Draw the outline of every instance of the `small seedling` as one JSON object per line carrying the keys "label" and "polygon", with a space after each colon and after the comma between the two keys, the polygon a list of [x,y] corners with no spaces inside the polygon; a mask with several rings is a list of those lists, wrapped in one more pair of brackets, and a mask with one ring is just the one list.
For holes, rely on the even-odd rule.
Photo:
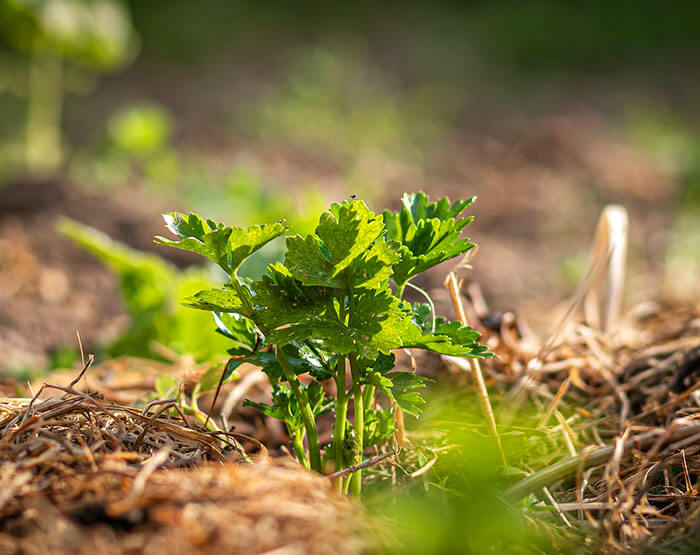
{"label": "small seedling", "polygon": [[[246,228],[229,227],[193,214],[165,214],[166,225],[177,239],[155,238],[158,243],[198,253],[218,264],[230,278],[224,288],[202,290],[186,301],[190,307],[213,311],[219,332],[234,342],[221,379],[227,381],[243,361],[260,366],[269,379],[273,393],[271,405],[247,403],[286,423],[299,462],[320,473],[330,465],[336,472],[361,464],[366,448],[386,442],[394,433],[396,409],[417,417],[424,401],[419,392],[428,381],[412,372],[396,371],[393,349],[414,348],[455,356],[487,357],[486,348],[477,344],[478,333],[468,326],[435,317],[428,304],[412,304],[402,299],[405,287],[413,278],[441,262],[462,255],[475,246],[460,235],[472,218],[459,217],[474,199],[451,203],[446,198],[432,204],[424,193],[404,195],[402,210],[376,215],[359,199],[333,205],[322,215],[313,234],[287,237],[284,263],[271,264],[260,280],[244,280],[237,271],[247,257],[288,230],[284,222]],[[332,444],[320,446],[316,419],[329,412],[335,415]],[[339,490],[361,494],[362,469],[336,479]],[[331,399],[321,383],[334,380],[337,396]],[[351,402],[355,418],[347,417]]]}

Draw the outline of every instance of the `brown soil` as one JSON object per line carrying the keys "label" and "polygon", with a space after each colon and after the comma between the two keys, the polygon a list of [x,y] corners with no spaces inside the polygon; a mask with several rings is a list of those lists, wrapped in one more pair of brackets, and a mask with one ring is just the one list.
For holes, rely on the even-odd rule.
{"label": "brown soil", "polygon": [[[128,323],[124,319],[119,298],[117,281],[102,265],[76,247],[56,231],[57,218],[67,216],[95,227],[139,249],[154,251],[153,236],[161,231],[161,219],[152,201],[146,201],[135,191],[124,191],[116,198],[101,197],[65,183],[54,181],[22,181],[0,187],[0,350],[4,354],[0,360],[0,369],[41,369],[46,367],[51,353],[60,347],[77,345],[75,331],[79,331],[87,349],[91,350],[98,343],[112,337]],[[166,252],[159,252],[181,266],[194,260],[183,252],[172,249]]]}

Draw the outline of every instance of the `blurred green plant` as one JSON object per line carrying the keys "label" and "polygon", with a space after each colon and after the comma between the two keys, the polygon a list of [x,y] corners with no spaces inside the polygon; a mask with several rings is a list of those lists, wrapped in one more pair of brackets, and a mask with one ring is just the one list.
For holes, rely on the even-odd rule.
{"label": "blurred green plant", "polygon": [[150,156],[168,147],[173,131],[173,124],[171,116],[165,109],[155,105],[143,105],[141,106],[132,106],[119,112],[110,118],[107,125],[108,134],[112,145],[118,151],[135,158],[142,158]]}
{"label": "blurred green plant", "polygon": [[458,109],[460,99],[453,90],[434,81],[418,83],[406,89],[393,80],[359,47],[353,44],[328,48],[301,49],[292,56],[283,83],[242,110],[242,125],[254,134],[273,141],[286,141],[298,148],[306,148],[315,153],[321,152],[326,157],[341,165],[352,188],[364,197],[377,198],[378,186],[398,171],[421,171],[422,152],[442,142],[447,132],[447,121]]}
{"label": "blurred green plant", "polygon": [[109,346],[108,351],[111,356],[127,355],[160,358],[154,344],[159,344],[180,355],[193,355],[195,360],[204,362],[218,360],[231,343],[222,336],[201,334],[201,329],[215,328],[211,315],[187,309],[180,304],[179,299],[193,295],[203,288],[214,286],[217,281],[213,275],[202,269],[179,270],[158,256],[140,252],[112,239],[98,230],[66,218],[59,223],[59,231],[102,262],[119,277],[121,294],[130,317],[130,325],[123,335],[117,339]]}
{"label": "blurred green plant", "polygon": [[175,121],[172,113],[164,107],[152,102],[140,102],[128,106],[115,112],[108,118],[101,140],[78,151],[71,160],[70,173],[78,182],[93,182],[104,189],[118,189],[126,183],[137,183],[144,187],[160,191],[176,188],[181,184],[186,184],[190,174],[197,172],[191,168],[197,165],[192,161],[188,160],[186,165],[182,160],[185,155],[174,147],[172,139],[175,127]]}
{"label": "blurred green plant", "polygon": [[95,75],[123,67],[134,55],[137,43],[126,5],[119,0],[0,0],[0,48],[6,49],[5,60],[13,66],[13,89],[26,99],[24,150],[25,165],[28,170],[38,172],[52,171],[62,162],[61,118],[64,96],[71,92],[80,92],[88,89]]}
{"label": "blurred green plant", "polygon": [[164,184],[176,182],[181,172],[180,158],[171,143],[174,126],[174,122],[171,113],[161,106],[147,103],[128,107],[117,112],[109,118],[106,126],[108,143],[106,151],[99,160],[90,160],[88,166],[100,165],[105,183],[122,183],[126,180],[131,181],[145,181],[147,186],[162,189]]}
{"label": "blurred green plant", "polygon": [[[396,479],[370,480],[365,503],[381,534],[375,534],[375,553],[436,555],[447,553],[539,553],[568,552],[565,544],[553,545],[560,527],[554,518],[538,518],[537,527],[526,517],[544,516],[532,507],[515,507],[500,499],[500,491],[511,480],[516,469],[501,467],[498,447],[494,439],[485,433],[478,405],[469,391],[450,392],[434,390],[428,398],[426,411],[416,428],[408,433],[408,443],[399,456]],[[537,444],[546,451],[542,439],[536,436],[528,437],[523,433],[527,425],[536,426],[537,417],[520,414],[517,435],[506,426],[502,437],[510,458],[523,462],[523,453],[532,458],[532,445]]]}

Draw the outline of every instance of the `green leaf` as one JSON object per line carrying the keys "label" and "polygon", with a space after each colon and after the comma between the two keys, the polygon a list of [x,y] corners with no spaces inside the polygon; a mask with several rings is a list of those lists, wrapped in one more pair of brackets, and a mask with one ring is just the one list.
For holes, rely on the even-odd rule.
{"label": "green leaf", "polygon": [[331,290],[326,287],[311,287],[305,286],[291,275],[288,269],[280,263],[268,267],[268,274],[252,284],[255,294],[254,301],[256,308],[254,319],[258,325],[265,333],[285,325],[301,322],[317,317],[328,309],[331,305]]}
{"label": "green leaf", "polygon": [[421,334],[407,339],[407,347],[419,348],[442,354],[454,356],[487,357],[493,357],[491,353],[486,353],[486,348],[476,342],[480,334],[470,327],[464,327],[458,322],[447,322],[439,317],[436,321],[436,327],[434,332]]}
{"label": "green leaf", "polygon": [[405,337],[412,335],[418,329],[412,321],[410,311],[407,304],[403,303],[393,296],[389,290],[367,292],[359,296],[351,317],[347,332],[354,341],[354,350],[363,358],[376,358],[382,353],[388,355],[392,349],[405,347]]}
{"label": "green leaf", "polygon": [[364,415],[364,427],[363,442],[365,448],[385,443],[386,441],[390,440],[394,432],[395,424],[393,415],[391,410],[380,411],[372,408],[366,408]]}
{"label": "green leaf", "polygon": [[349,266],[354,260],[367,251],[372,244],[384,234],[384,226],[381,220],[361,201],[354,200],[332,205],[329,212],[323,213],[315,232],[328,250],[329,259],[337,271],[341,271]]}
{"label": "green leaf", "polygon": [[451,204],[448,198],[443,198],[436,202],[432,203],[429,202],[429,198],[424,192],[410,193],[403,194],[402,201],[405,207],[409,210],[414,222],[423,219],[431,219],[436,218],[442,220],[446,220],[450,218],[456,218],[468,207],[475,201],[475,196],[469,199],[457,201]]}
{"label": "green leaf", "polygon": [[[295,344],[287,344],[281,348],[286,356],[292,369],[296,375],[308,373],[320,382],[331,378],[332,374],[327,367],[323,365],[312,351],[303,345]],[[232,366],[236,367],[245,362],[259,366],[274,385],[286,379],[282,369],[275,355],[269,349],[252,353],[243,361],[232,361]],[[246,354],[244,350],[232,350],[228,352],[233,355]]]}
{"label": "green leaf", "polygon": [[[279,390],[273,394],[273,403],[270,405],[263,403],[255,402],[245,398],[241,406],[250,406],[255,408],[264,414],[272,418],[285,422],[291,435],[296,431],[303,429],[303,422],[300,417],[296,413],[296,400],[291,391],[287,388]],[[294,408],[289,407],[291,403],[294,403]]]}
{"label": "green leaf", "polygon": [[248,228],[236,227],[227,227],[222,224],[207,220],[196,214],[186,215],[174,212],[163,215],[167,227],[179,240],[174,240],[162,237],[156,237],[156,243],[194,252],[208,258],[217,264],[228,274],[236,272],[245,259],[272,240],[282,235],[288,228],[284,222],[279,222],[272,224],[252,226]]}
{"label": "green leaf", "polygon": [[394,383],[388,378],[382,375],[381,373],[371,369],[366,369],[363,383],[367,383],[374,386],[378,389],[383,390],[388,390]]}
{"label": "green leaf", "polygon": [[307,386],[303,386],[302,389],[304,389],[314,417],[329,413],[332,409],[334,399],[327,397],[320,383],[318,382],[312,382]]}
{"label": "green leaf", "polygon": [[335,288],[341,288],[343,284],[342,280],[337,277],[334,266],[324,255],[321,250],[322,246],[316,237],[309,235],[305,237],[297,235],[286,239],[287,252],[285,258],[285,264],[291,271],[296,279],[308,286],[319,286]]}
{"label": "green leaf", "polygon": [[306,286],[320,286],[348,290],[362,288],[379,289],[393,273],[392,266],[399,262],[399,244],[395,242],[387,243],[383,238],[385,231],[383,222],[360,201],[347,201],[340,204],[334,204],[329,211],[322,215],[314,236],[309,235],[305,238],[298,236],[288,238],[285,264],[293,276]]}
{"label": "green leaf", "polygon": [[395,367],[395,354],[380,354],[374,359],[359,358],[358,363],[361,368],[370,369],[381,374],[385,374],[390,371]]}
{"label": "green leaf", "polygon": [[197,214],[193,213],[186,215],[175,212],[162,215],[166,226],[173,234],[180,238],[185,238],[192,237],[203,241],[204,236],[214,231],[224,229],[224,224],[218,224],[212,220],[203,218]]}
{"label": "green leaf", "polygon": [[155,391],[158,398],[173,398],[177,396],[178,392],[178,384],[176,379],[172,376],[168,374],[161,374],[156,380],[155,387]]}
{"label": "green leaf", "polygon": [[258,332],[256,327],[251,320],[238,314],[222,312],[213,312],[213,316],[217,327],[216,331],[222,335],[234,341],[241,347],[252,350],[258,341]]}
{"label": "green leaf", "polygon": [[[211,391],[218,387],[219,383],[225,383],[229,381],[234,374],[233,369],[229,369],[228,364],[225,368],[221,368],[221,366],[211,366],[198,381],[197,383],[200,389],[200,393],[203,394]],[[222,371],[224,375],[222,380]]]}
{"label": "green leaf", "polygon": [[470,327],[464,327],[458,322],[448,322],[445,318],[439,317],[433,319],[430,305],[423,303],[414,303],[412,307],[413,319],[423,332],[422,337],[412,339],[413,346],[448,355],[489,357],[494,355],[485,353],[486,348],[477,343],[480,334]]}
{"label": "green leaf", "polygon": [[[285,384],[279,384],[273,389],[272,405],[245,400],[242,406],[253,406],[265,414],[276,419],[284,421],[290,433],[302,430],[304,426],[302,416],[295,396],[291,389]],[[327,413],[332,409],[333,399],[326,396],[321,385],[317,382],[313,382],[307,386],[301,383],[301,388],[308,401],[314,418]]]}
{"label": "green leaf", "polygon": [[422,396],[417,391],[402,391],[404,392],[399,392],[394,395],[394,399],[399,407],[407,414],[418,418],[422,412],[422,405],[426,403]]}
{"label": "green leaf", "polygon": [[199,292],[185,300],[184,305],[189,307],[204,310],[221,313],[233,313],[247,317],[253,316],[248,307],[252,299],[249,292],[243,286],[242,290],[248,299],[248,304],[244,303],[238,293],[229,288],[204,290]]}
{"label": "green leaf", "polygon": [[398,371],[387,374],[387,376],[392,382],[392,388],[398,391],[412,389],[421,389],[426,387],[427,383],[431,382],[432,380],[426,377],[420,376],[412,372],[406,372]]}
{"label": "green leaf", "polygon": [[270,332],[269,340],[275,343],[284,344],[294,341],[302,341],[310,336],[324,343],[327,349],[341,355],[357,352],[361,358],[376,359],[380,353],[389,354],[392,349],[406,347],[405,338],[421,337],[420,329],[412,322],[410,309],[406,303],[402,303],[387,289],[378,291],[368,290],[357,296],[349,324],[340,321],[331,306],[320,313],[306,316]]}
{"label": "green leaf", "polygon": [[373,244],[368,251],[354,261],[348,269],[349,273],[346,283],[347,289],[356,288],[379,289],[393,274],[393,266],[400,262],[400,245],[396,241],[388,242],[381,240]]}
{"label": "green leaf", "polygon": [[398,212],[384,211],[383,216],[387,232],[387,239],[400,242],[402,246],[400,250],[401,259],[393,268],[393,278],[396,283],[402,284],[422,272],[442,262],[465,253],[475,246],[466,239],[460,238],[462,230],[472,221],[471,217],[457,218],[474,201],[476,197],[451,204],[446,197],[434,203],[428,203],[428,196],[420,192],[415,194],[404,194],[403,199],[403,208]]}
{"label": "green leaf", "polygon": [[434,319],[431,305],[427,303],[412,303],[411,307],[413,314],[413,321],[420,327],[423,332],[432,332],[433,326],[438,324],[439,317]]}
{"label": "green leaf", "polygon": [[421,412],[421,405],[425,403],[422,397],[416,390],[425,388],[430,379],[415,374],[411,372],[392,372],[382,375],[372,370],[368,370],[366,374],[367,382],[373,385],[388,395],[390,399],[394,400],[403,411],[413,416],[418,416]]}

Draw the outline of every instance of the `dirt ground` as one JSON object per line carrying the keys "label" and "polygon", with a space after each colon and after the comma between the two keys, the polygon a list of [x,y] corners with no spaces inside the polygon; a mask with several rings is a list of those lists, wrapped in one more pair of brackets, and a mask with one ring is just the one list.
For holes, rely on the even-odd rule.
{"label": "dirt ground", "polygon": [[[42,370],[48,365],[51,354],[61,347],[77,345],[76,330],[85,340],[88,349],[112,337],[127,325],[120,302],[117,281],[105,268],[58,233],[55,225],[60,216],[68,216],[95,227],[140,249],[154,251],[153,236],[161,231],[161,219],[156,204],[144,201],[137,191],[123,191],[115,198],[100,197],[75,186],[57,181],[22,181],[0,187],[0,349],[4,353],[0,369]],[[160,254],[182,266],[193,262],[193,258],[172,249]]]}

